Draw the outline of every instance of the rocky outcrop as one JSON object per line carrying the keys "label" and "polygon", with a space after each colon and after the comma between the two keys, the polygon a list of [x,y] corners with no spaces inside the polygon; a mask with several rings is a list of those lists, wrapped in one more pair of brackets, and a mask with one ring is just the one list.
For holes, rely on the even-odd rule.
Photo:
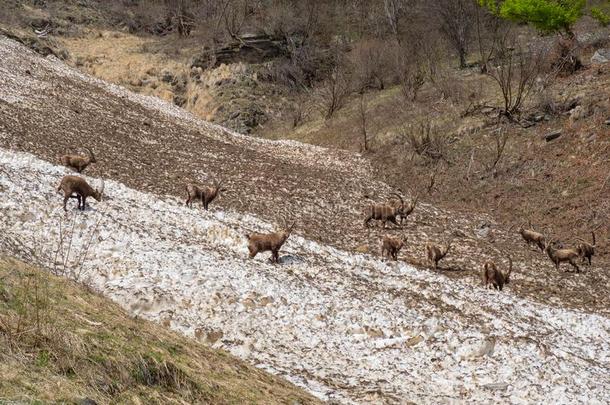
{"label": "rocky outcrop", "polygon": [[604,64],[610,62],[610,48],[601,48],[603,49],[598,49],[595,53],[591,58],[591,62],[593,63],[600,64]]}
{"label": "rocky outcrop", "polygon": [[261,63],[275,58],[284,54],[285,40],[269,36],[265,34],[245,34],[217,49],[205,49],[202,54],[194,59],[192,63],[193,67],[209,68],[218,66],[221,64],[228,64],[240,62],[249,63]]}

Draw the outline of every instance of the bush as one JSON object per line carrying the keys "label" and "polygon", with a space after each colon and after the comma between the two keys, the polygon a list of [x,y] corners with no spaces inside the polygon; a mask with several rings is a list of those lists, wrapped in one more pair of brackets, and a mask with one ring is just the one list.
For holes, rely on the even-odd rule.
{"label": "bush", "polygon": [[506,0],[500,4],[495,0],[478,0],[481,5],[485,6],[493,12],[506,19],[517,22],[530,24],[540,31],[546,34],[562,32],[572,35],[572,27],[577,20],[582,16],[586,2],[585,0]]}

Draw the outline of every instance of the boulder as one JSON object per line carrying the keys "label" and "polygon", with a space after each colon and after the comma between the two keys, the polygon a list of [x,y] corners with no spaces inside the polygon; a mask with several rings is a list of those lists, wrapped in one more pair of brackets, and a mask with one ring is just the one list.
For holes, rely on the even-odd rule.
{"label": "boulder", "polygon": [[598,49],[595,53],[591,58],[591,63],[604,64],[610,62],[610,48],[601,48],[603,49]]}

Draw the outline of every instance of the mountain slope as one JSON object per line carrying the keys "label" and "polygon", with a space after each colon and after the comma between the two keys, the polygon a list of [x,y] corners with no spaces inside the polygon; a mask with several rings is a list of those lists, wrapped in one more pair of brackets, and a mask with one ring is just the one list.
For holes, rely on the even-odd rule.
{"label": "mountain slope", "polygon": [[280,266],[271,265],[265,256],[247,260],[245,229],[268,230],[272,226],[252,215],[226,210],[207,213],[185,207],[181,201],[172,197],[158,198],[107,179],[105,186],[112,199],[95,203],[84,213],[62,210],[54,186],[67,170],[22,153],[0,150],[0,166],[5,174],[0,185],[8,195],[21,195],[24,201],[3,198],[1,204],[2,248],[46,265],[58,273],[77,278],[116,301],[136,315],[158,321],[195,338],[214,345],[308,389],[321,398],[345,402],[396,401],[406,399],[422,403],[434,403],[454,400],[495,401],[508,397],[528,402],[543,402],[549,398],[559,402],[609,401],[610,385],[605,377],[610,369],[610,318],[539,304],[460,281],[449,282],[445,276],[418,270],[404,263],[387,264],[368,255],[352,254],[293,234],[283,250]]}
{"label": "mountain slope", "polygon": [[[605,378],[609,369],[608,276],[595,266],[580,275],[554,271],[542,255],[528,250],[486,216],[459,216],[422,203],[404,229],[389,231],[361,226],[365,195],[387,195],[391,189],[376,180],[367,162],[358,156],[290,142],[270,142],[238,135],[199,120],[168,104],[84,76],[53,59],[44,60],[11,41],[0,39],[0,74],[8,79],[0,83],[0,165],[4,195],[0,202],[3,248],[82,280],[138,315],[159,321],[285,377],[324,398],[343,402],[404,401],[432,403],[468,400],[488,402],[511,399],[529,402],[606,402],[610,391]],[[57,154],[81,145],[94,148],[100,161],[89,170],[91,183],[106,177],[107,201],[94,202],[86,213],[63,212],[55,187],[67,169],[39,159],[57,162]],[[365,252],[377,253],[379,237],[385,233],[408,234],[411,242],[402,258],[421,264],[424,241],[454,238],[455,248],[439,274],[404,263],[388,264]],[[248,261],[245,234],[253,230],[269,230],[284,219],[298,219],[298,228],[285,247],[280,267],[267,263],[265,255]],[[184,181],[225,177],[229,189],[208,212],[183,206]],[[478,274],[481,261],[493,256],[500,265],[504,248],[510,248],[517,268],[508,289],[501,294],[481,288]],[[479,229],[486,229],[493,238],[479,238]]]}
{"label": "mountain slope", "polygon": [[244,363],[221,351],[213,350],[155,324],[129,316],[115,304],[107,299],[63,278],[52,276],[46,272],[6,257],[0,257],[0,401],[36,401],[77,403],[86,399],[102,403],[222,403],[226,404],[251,403],[315,403],[314,399],[290,384]]}

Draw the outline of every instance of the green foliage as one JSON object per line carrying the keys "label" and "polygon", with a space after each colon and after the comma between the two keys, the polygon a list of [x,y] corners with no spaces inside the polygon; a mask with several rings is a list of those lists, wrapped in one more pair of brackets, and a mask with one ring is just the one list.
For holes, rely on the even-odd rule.
{"label": "green foliage", "polygon": [[592,17],[599,22],[599,24],[605,27],[609,25],[610,23],[610,14],[609,14],[600,8],[598,7],[593,7],[590,11]]}
{"label": "green foliage", "polygon": [[521,23],[526,23],[531,24],[540,31],[546,34],[560,32],[571,33],[571,27],[583,14],[586,3],[586,0],[506,0],[502,2],[495,0],[478,0],[479,4],[488,9],[493,13],[505,19]]}

